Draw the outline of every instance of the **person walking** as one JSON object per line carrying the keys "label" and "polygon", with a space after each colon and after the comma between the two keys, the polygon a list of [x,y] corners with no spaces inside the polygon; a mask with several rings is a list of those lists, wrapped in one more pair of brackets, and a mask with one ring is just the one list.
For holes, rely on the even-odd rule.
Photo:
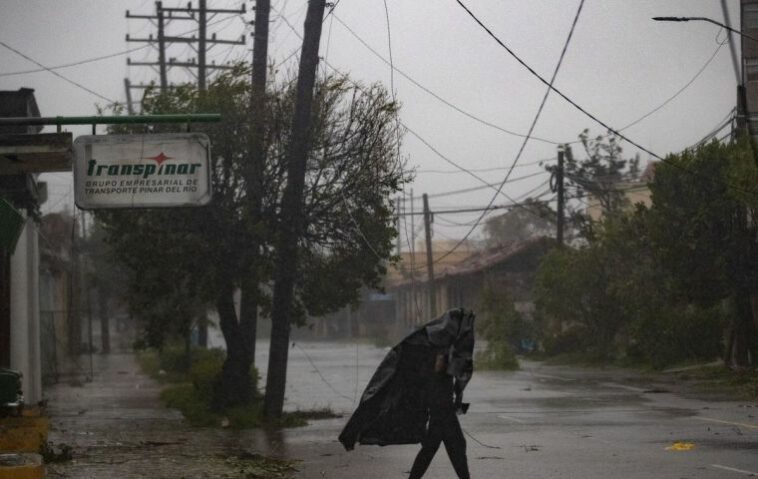
{"label": "person walking", "polygon": [[440,445],[444,443],[446,451],[455,471],[460,479],[470,479],[467,462],[466,451],[466,442],[457,417],[458,413],[465,413],[468,405],[462,402],[463,391],[458,382],[448,372],[448,352],[441,352],[436,357],[434,372],[430,384],[428,397],[429,423],[426,435],[421,443],[422,447],[415,459],[408,479],[421,479],[428,468]]}
{"label": "person walking", "polygon": [[339,440],[348,452],[357,444],[382,446],[421,443],[422,447],[415,460],[410,475],[410,479],[422,478],[440,445],[444,444],[459,479],[469,479],[466,455],[466,442],[456,414],[466,412],[468,405],[462,402],[463,392],[473,373],[474,324],[475,316],[472,311],[462,308],[450,310],[411,333],[388,352],[366,387],[358,406],[339,435]]}

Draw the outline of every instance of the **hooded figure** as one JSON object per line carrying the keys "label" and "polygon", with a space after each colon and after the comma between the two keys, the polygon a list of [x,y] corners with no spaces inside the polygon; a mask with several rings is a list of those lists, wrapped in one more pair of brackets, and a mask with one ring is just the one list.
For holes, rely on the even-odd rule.
{"label": "hooded figure", "polygon": [[410,334],[391,350],[380,364],[367,386],[356,410],[338,438],[347,451],[353,449],[355,443],[381,445],[422,443],[423,447],[413,466],[417,477],[421,477],[442,440],[460,477],[468,477],[465,455],[465,441],[456,417],[456,411],[465,412],[466,406],[462,403],[463,391],[473,373],[474,313],[464,309],[452,309]]}

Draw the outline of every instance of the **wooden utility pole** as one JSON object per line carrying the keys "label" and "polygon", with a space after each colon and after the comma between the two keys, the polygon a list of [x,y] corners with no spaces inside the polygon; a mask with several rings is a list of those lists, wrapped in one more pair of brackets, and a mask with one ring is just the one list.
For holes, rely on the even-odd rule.
{"label": "wooden utility pole", "polygon": [[436,317],[436,293],[434,272],[433,265],[434,265],[431,232],[432,215],[429,209],[428,200],[428,196],[425,192],[423,195],[423,210],[425,233],[426,249],[427,273],[429,304],[430,317]]}
{"label": "wooden utility pole", "polygon": [[[161,90],[164,91],[171,86],[168,81],[168,69],[172,67],[185,67],[197,78],[198,89],[203,90],[207,88],[208,70],[227,70],[234,67],[227,65],[208,64],[206,59],[208,47],[219,44],[236,45],[245,45],[244,36],[237,40],[229,40],[217,39],[214,33],[209,39],[207,33],[208,15],[225,14],[240,15],[246,12],[244,3],[240,9],[219,9],[207,8],[207,0],[200,0],[197,8],[192,8],[192,2],[188,3],[186,7],[176,8],[164,7],[161,1],[156,2],[156,15],[135,15],[126,10],[126,18],[156,21],[157,27],[158,62],[134,62],[128,57],[127,64],[131,66],[145,66],[159,69]],[[174,58],[166,59],[166,43],[174,44],[179,43],[196,45],[197,59],[188,59],[184,61],[178,61]],[[186,21],[197,22],[198,28],[198,35],[183,36],[173,36],[165,34],[166,26],[172,21]],[[131,42],[155,44],[156,40],[151,33],[147,38],[132,38],[126,35],[126,41]],[[150,84],[137,84],[129,87],[142,89],[149,88]]]}
{"label": "wooden utility pole", "polygon": [[264,414],[270,418],[279,418],[282,413],[285,392],[291,316],[293,311],[294,285],[298,268],[298,243],[304,229],[303,197],[307,154],[310,145],[312,104],[318,63],[318,54],[326,0],[309,0],[305,22],[290,143],[287,154],[288,175],[282,201],[276,252],[270,349],[264,409]]}
{"label": "wooden utility pole", "polygon": [[[557,230],[556,237],[558,245],[561,246],[564,244],[564,210],[565,206],[564,183],[564,150],[562,148],[558,150],[558,164],[556,173],[557,201]],[[564,147],[567,149],[570,147],[566,146]]]}

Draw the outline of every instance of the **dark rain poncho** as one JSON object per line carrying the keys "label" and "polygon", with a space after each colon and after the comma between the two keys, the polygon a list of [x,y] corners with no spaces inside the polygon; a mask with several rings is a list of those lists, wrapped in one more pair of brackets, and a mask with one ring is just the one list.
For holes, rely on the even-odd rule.
{"label": "dark rain poncho", "polygon": [[462,309],[452,309],[415,331],[405,338],[386,355],[369,382],[354,413],[339,436],[339,440],[347,450],[351,450],[356,442],[366,445],[412,444],[421,442],[425,434],[429,412],[430,381],[433,377],[435,360],[438,354],[446,354],[448,359],[447,373],[455,379],[454,390],[460,397],[473,372],[474,314],[470,311]]}

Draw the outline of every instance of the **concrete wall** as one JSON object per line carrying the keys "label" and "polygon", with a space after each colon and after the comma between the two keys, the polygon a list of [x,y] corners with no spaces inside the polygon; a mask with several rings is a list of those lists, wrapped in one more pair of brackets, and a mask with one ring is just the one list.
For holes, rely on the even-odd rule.
{"label": "concrete wall", "polygon": [[10,309],[11,323],[10,327],[11,339],[10,364],[11,369],[22,371],[23,376],[23,390],[26,404],[35,404],[42,399],[40,347],[39,284],[39,253],[37,228],[31,220],[27,220],[11,259],[11,280]]}

